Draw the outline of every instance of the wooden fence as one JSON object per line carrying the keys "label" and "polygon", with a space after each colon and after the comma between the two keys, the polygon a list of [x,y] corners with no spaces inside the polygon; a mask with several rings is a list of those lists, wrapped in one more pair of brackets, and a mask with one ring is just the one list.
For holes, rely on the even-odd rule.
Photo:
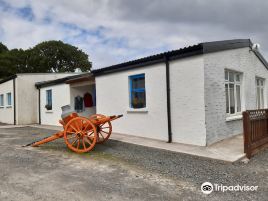
{"label": "wooden fence", "polygon": [[259,150],[265,147],[268,147],[268,109],[260,109],[258,110],[248,110],[244,112],[243,113],[243,119],[244,139],[244,151],[246,154],[247,158],[252,158],[250,157],[259,151],[257,150]]}

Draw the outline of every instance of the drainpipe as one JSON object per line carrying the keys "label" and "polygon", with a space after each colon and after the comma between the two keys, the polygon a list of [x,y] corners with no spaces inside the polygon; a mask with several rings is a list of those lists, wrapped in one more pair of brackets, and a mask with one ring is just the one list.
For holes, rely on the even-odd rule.
{"label": "drainpipe", "polygon": [[41,124],[41,104],[40,100],[41,102],[40,88],[38,88],[38,99],[39,107],[38,105],[39,109],[39,113],[38,111],[39,115],[39,119],[38,123]]}
{"label": "drainpipe", "polygon": [[14,125],[16,125],[16,84],[15,79],[17,78],[14,78],[13,81],[13,103],[14,117]]}
{"label": "drainpipe", "polygon": [[171,119],[171,115],[170,98],[170,71],[169,62],[169,58],[166,54],[165,57],[166,73],[166,83],[167,99],[167,113],[168,129],[168,143],[171,143],[172,141],[172,134]]}

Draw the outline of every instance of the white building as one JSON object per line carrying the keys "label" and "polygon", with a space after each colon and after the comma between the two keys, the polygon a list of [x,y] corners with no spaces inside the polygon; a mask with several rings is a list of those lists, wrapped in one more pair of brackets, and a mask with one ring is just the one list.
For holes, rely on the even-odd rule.
{"label": "white building", "polygon": [[35,82],[40,81],[50,80],[68,76],[73,75],[73,73],[32,73],[26,74],[17,74],[13,76],[0,80],[0,122],[10,124],[30,124],[38,122],[38,115],[37,111],[38,105],[38,91],[35,87]]}
{"label": "white building", "polygon": [[114,122],[114,132],[168,141],[205,146],[228,137],[242,133],[242,111],[248,109],[267,108],[267,96],[268,64],[256,48],[252,49],[252,42],[248,39],[232,40],[201,43],[196,45],[173,51],[163,53],[116,65],[92,71],[95,76],[97,103],[97,113],[102,113],[107,115],[124,114],[123,118]]}
{"label": "white building", "polygon": [[[62,112],[61,107],[66,105],[70,105],[72,109],[70,110],[76,111],[79,115],[88,117],[96,113],[95,88],[95,80],[92,74],[88,73],[78,75],[70,76],[64,78],[36,83],[36,86],[39,90],[39,97],[40,95],[38,111],[39,117],[39,123],[45,125],[60,125],[59,122]],[[76,102],[78,100],[78,97],[80,97],[78,106]],[[89,101],[87,106],[86,99]]]}

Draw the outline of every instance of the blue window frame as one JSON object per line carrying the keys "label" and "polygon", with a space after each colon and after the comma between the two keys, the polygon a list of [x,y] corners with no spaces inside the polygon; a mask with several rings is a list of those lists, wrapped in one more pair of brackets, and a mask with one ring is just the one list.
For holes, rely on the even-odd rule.
{"label": "blue window frame", "polygon": [[146,98],[145,81],[145,74],[139,74],[137,75],[129,76],[130,92],[130,107],[136,109],[141,108],[145,108],[146,106]]}
{"label": "blue window frame", "polygon": [[12,101],[11,94],[10,92],[8,93],[7,94],[7,106],[11,106],[12,105]]}
{"label": "blue window frame", "polygon": [[52,110],[52,90],[50,89],[51,90],[46,90],[46,106],[45,106],[47,110]]}
{"label": "blue window frame", "polygon": [[0,96],[0,106],[3,107],[4,105],[4,95],[2,93]]}

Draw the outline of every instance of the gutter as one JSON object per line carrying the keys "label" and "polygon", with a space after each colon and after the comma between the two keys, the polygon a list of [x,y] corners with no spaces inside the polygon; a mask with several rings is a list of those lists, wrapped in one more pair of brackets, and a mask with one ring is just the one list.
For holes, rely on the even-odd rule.
{"label": "gutter", "polygon": [[171,118],[171,114],[170,97],[170,73],[169,58],[166,54],[165,56],[166,73],[166,84],[167,100],[167,113],[168,129],[168,143],[171,143],[172,141],[172,133]]}

